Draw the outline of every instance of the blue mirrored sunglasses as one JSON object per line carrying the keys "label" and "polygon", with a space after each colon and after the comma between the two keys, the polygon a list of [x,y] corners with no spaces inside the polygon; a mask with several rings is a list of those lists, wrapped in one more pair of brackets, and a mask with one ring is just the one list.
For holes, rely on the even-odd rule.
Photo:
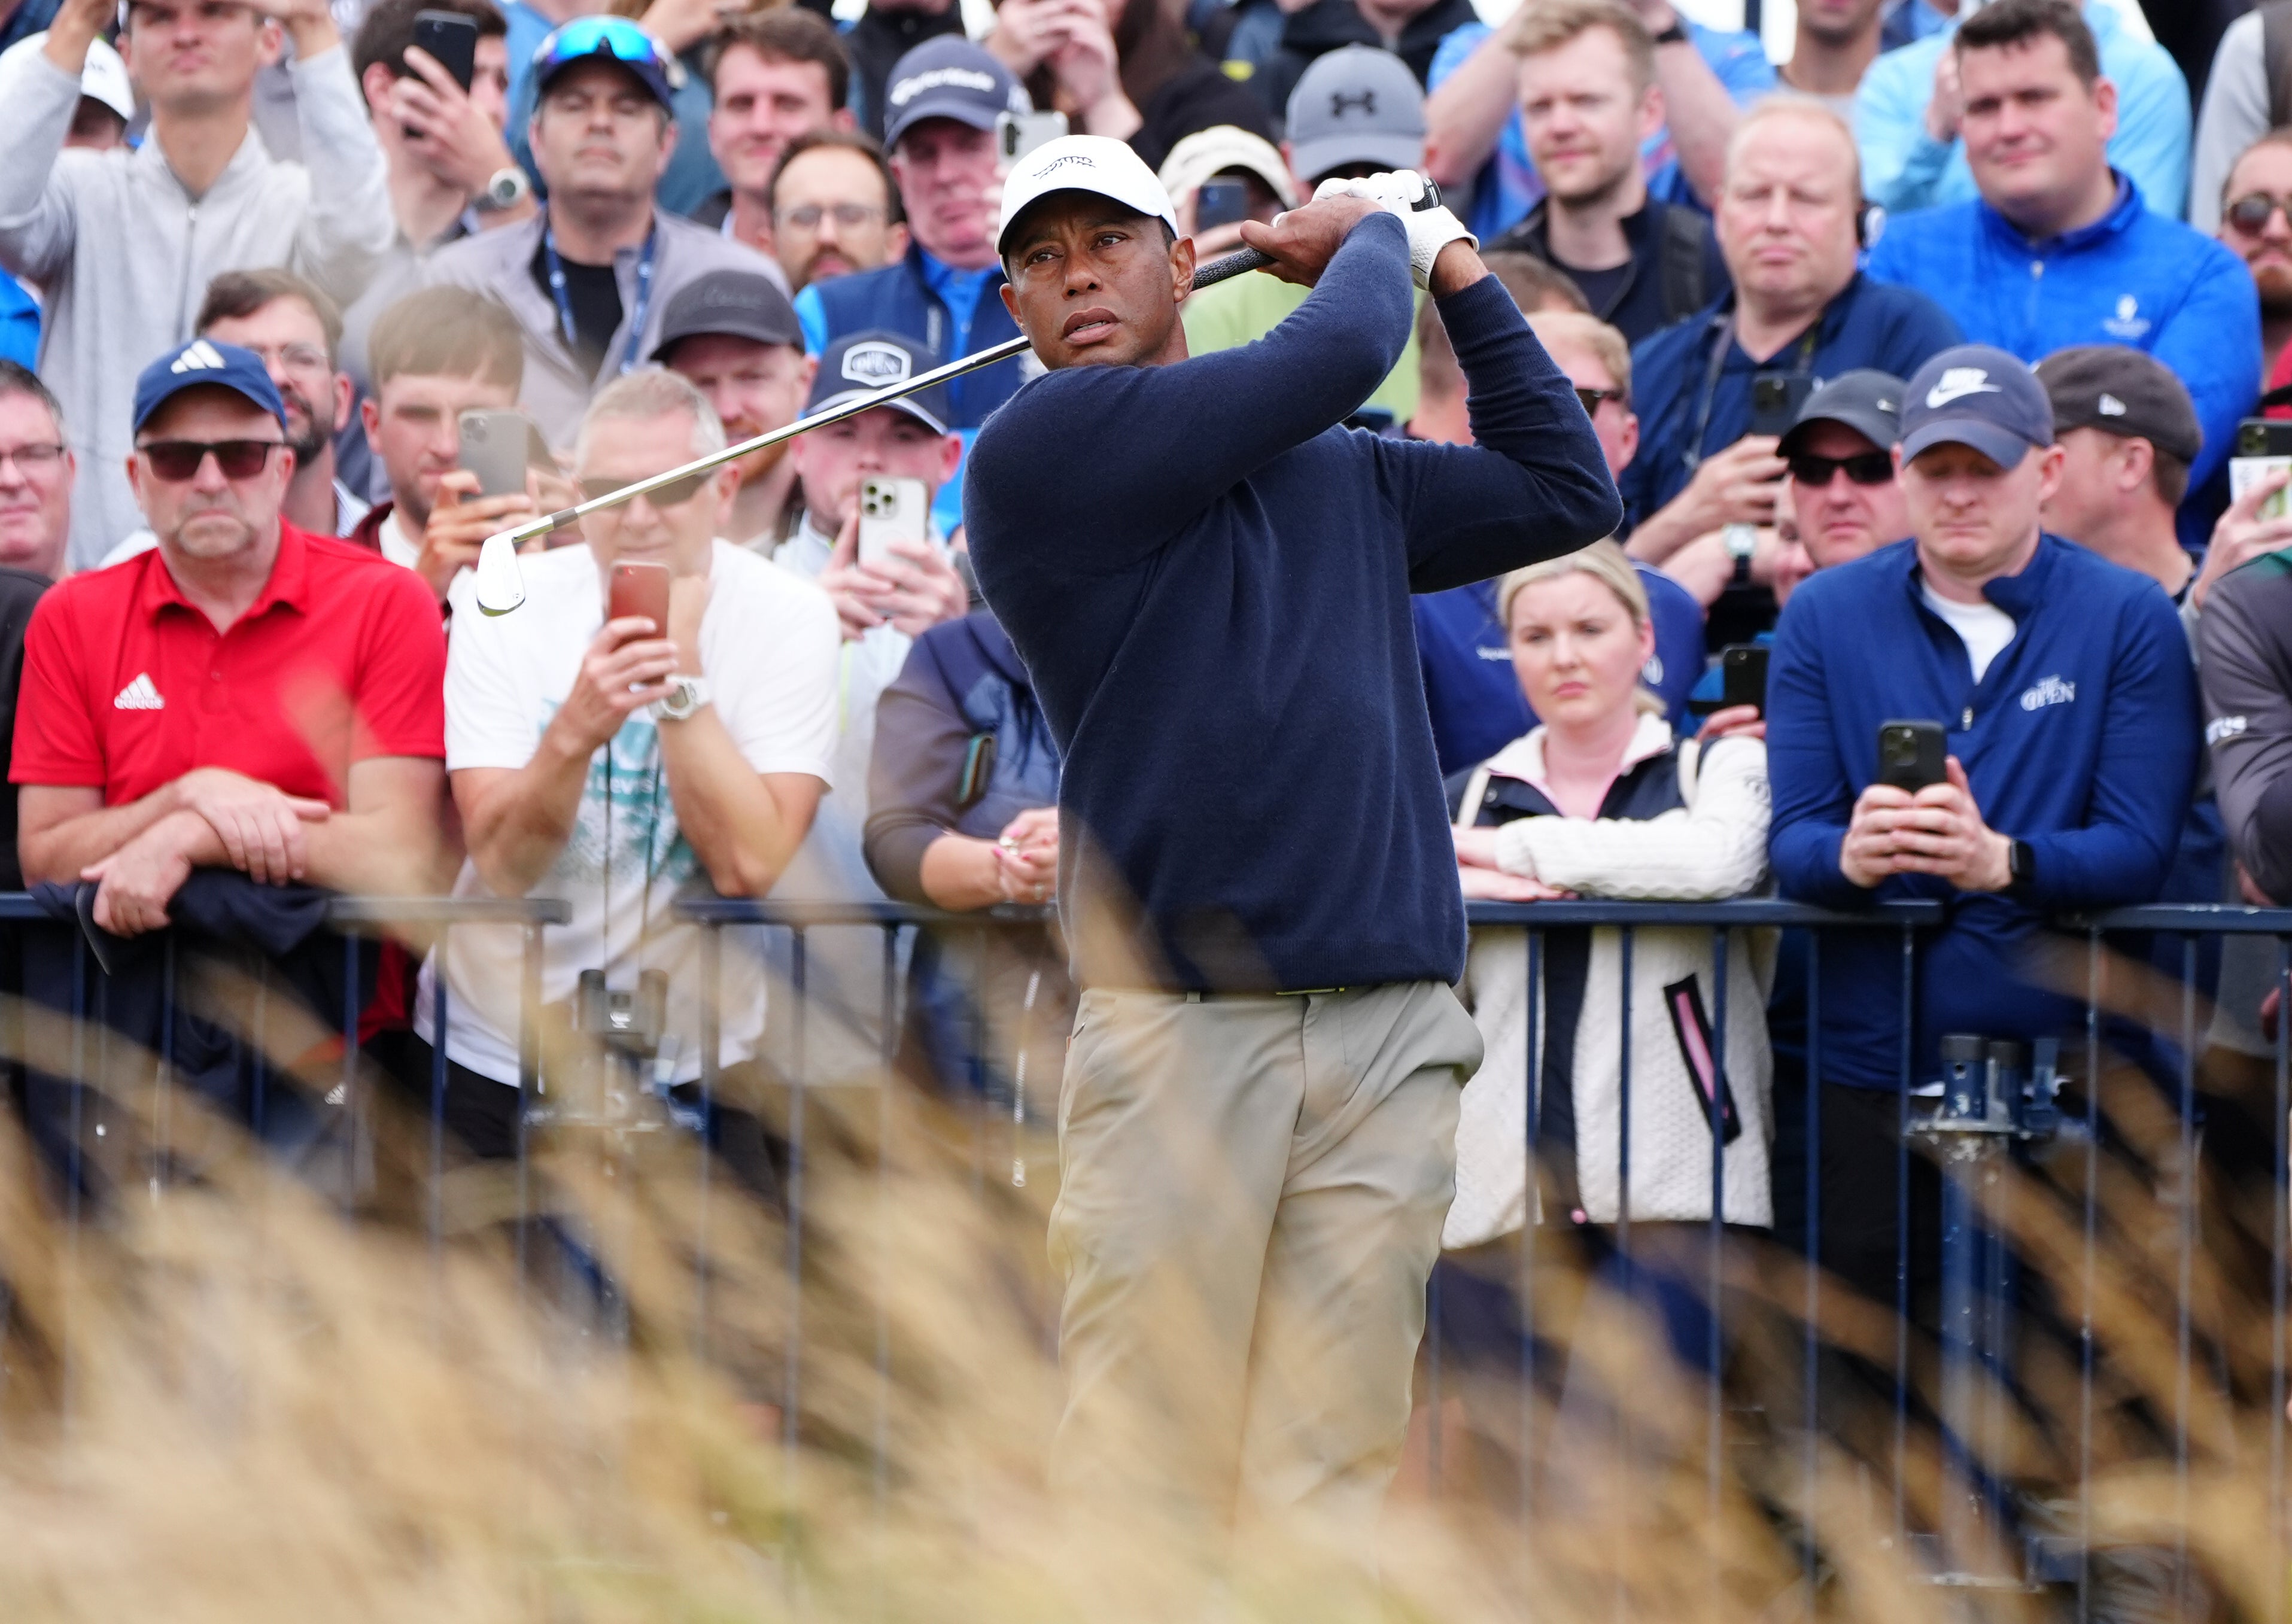
{"label": "blue mirrored sunglasses", "polygon": [[596,15],[577,19],[554,30],[536,53],[532,66],[536,72],[585,58],[603,54],[625,63],[647,63],[659,70],[673,87],[680,85],[684,77],[682,63],[658,42],[631,20],[616,15]]}

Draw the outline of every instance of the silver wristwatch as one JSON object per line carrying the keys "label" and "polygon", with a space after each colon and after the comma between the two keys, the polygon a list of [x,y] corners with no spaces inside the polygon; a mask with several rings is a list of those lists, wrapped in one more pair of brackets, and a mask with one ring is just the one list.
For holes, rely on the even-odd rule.
{"label": "silver wristwatch", "polygon": [[710,702],[712,697],[706,679],[702,676],[679,675],[672,679],[669,693],[651,707],[656,722],[679,722],[688,719],[698,709]]}
{"label": "silver wristwatch", "polygon": [[518,206],[530,195],[531,185],[524,171],[514,164],[496,171],[489,178],[485,186],[472,199],[472,206],[482,213],[497,213]]}

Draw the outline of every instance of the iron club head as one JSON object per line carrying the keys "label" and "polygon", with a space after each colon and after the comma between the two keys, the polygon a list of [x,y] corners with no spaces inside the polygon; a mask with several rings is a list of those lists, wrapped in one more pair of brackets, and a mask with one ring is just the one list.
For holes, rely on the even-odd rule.
{"label": "iron club head", "polygon": [[475,570],[474,598],[478,608],[488,616],[501,616],[517,610],[526,599],[513,531],[502,531],[489,536],[483,541]]}

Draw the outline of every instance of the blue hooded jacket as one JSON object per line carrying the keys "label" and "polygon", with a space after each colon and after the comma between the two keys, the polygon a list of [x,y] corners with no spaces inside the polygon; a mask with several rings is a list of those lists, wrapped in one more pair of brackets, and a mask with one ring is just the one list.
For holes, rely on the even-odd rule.
{"label": "blue hooded jacket", "polygon": [[[1949,904],[1948,924],[1919,937],[1914,1078],[1936,1076],[1938,1036],[1956,1032],[2028,1038],[2082,1030],[2082,1005],[2033,986],[2027,956],[2042,942],[2041,918],[2064,911],[2147,902],[2157,897],[2173,861],[2194,779],[2200,727],[2193,669],[2175,608],[2155,582],[2048,535],[2022,573],[1989,582],[1984,595],[2016,620],[2015,634],[1977,683],[1959,635],[1923,603],[1916,543],[1905,541],[1814,575],[1794,592],[1779,625],[1767,684],[1771,862],[1785,897],[1844,909],[1884,901],[1936,898]],[[1896,875],[1865,891],[1841,874],[1839,852],[1855,799],[1876,779],[1879,727],[1891,719],[1941,720],[1988,826],[2031,845],[2035,877],[2023,894],[1964,893],[1936,877]],[[1891,1090],[1897,1083],[1901,1037],[1901,946],[1892,932],[1836,931],[1821,943],[1820,1062],[1824,1081]]]}
{"label": "blue hooded jacket", "polygon": [[2102,221],[2035,244],[1980,198],[1893,221],[1870,257],[1869,275],[1923,290],[1949,311],[1969,342],[1994,344],[2032,364],[2065,346],[2122,344],[2153,354],[2188,386],[2204,433],[2204,447],[2191,472],[2191,489],[2200,488],[2230,454],[2238,421],[2253,406],[2262,384],[2258,299],[2251,273],[2231,252],[2183,224],[2145,209],[2136,188],[2119,175],[2117,203]]}

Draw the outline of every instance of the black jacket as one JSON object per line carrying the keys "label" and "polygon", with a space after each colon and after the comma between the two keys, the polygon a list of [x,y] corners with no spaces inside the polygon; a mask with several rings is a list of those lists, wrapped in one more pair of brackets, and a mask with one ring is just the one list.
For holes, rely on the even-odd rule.
{"label": "black jacket", "polygon": [[1235,125],[1278,144],[1282,138],[1282,125],[1251,88],[1227,76],[1211,58],[1199,54],[1166,81],[1140,107],[1142,126],[1129,138],[1129,143],[1149,166],[1158,171],[1173,147],[1187,135],[1220,125]]}
{"label": "black jacket", "polygon": [[1408,65],[1420,85],[1427,84],[1431,65],[1441,40],[1456,28],[1480,20],[1471,0],[1440,0],[1408,21],[1392,45],[1362,16],[1352,0],[1314,0],[1312,4],[1289,16],[1282,33],[1281,46],[1249,84],[1275,117],[1286,121],[1289,96],[1306,67],[1327,52],[1354,44],[1393,51]]}
{"label": "black jacket", "polygon": [[[18,569],[0,568],[0,781],[4,780],[12,759],[17,704],[23,665],[25,635],[35,604],[52,583],[45,577]],[[18,849],[17,788],[11,783],[0,796],[0,890],[17,891],[23,887]]]}
{"label": "black jacket", "polygon": [[[1625,275],[1605,298],[1594,304],[1592,313],[1618,328],[1632,344],[1658,330],[1694,314],[1731,290],[1731,281],[1707,217],[1692,208],[1650,198],[1641,210],[1619,222],[1633,255]],[[1548,200],[1540,200],[1522,221],[1488,245],[1489,249],[1524,252],[1574,278],[1579,273],[1554,257],[1549,245]]]}

